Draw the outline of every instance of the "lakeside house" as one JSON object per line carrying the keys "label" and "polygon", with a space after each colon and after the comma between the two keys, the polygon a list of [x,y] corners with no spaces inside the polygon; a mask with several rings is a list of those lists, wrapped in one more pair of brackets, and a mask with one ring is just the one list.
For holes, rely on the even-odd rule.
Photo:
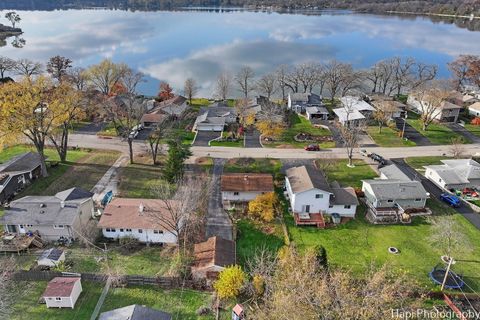
{"label": "lakeside house", "polygon": [[471,105],[468,107],[468,111],[469,115],[476,117],[480,117],[480,102],[475,102],[475,103]]}
{"label": "lakeside house", "polygon": [[401,102],[393,99],[393,97],[381,94],[373,94],[368,96],[369,102],[377,111],[382,111],[385,113],[390,114],[391,119],[393,120],[397,118],[405,118],[407,106]]}
{"label": "lakeside house", "polygon": [[359,97],[349,96],[344,96],[340,100],[342,107],[333,109],[339,123],[341,123],[343,126],[352,127],[358,126],[366,123],[370,119],[372,115],[375,110],[375,108],[369,104]]}
{"label": "lakeside house", "polygon": [[332,220],[337,223],[341,220],[348,220],[355,217],[356,209],[359,204],[354,189],[350,187],[344,188],[340,187],[337,182],[328,183],[323,173],[315,168],[308,166],[292,167],[286,171],[285,183],[286,195],[290,203],[291,209],[296,225],[314,225],[318,227],[325,227],[327,220]]}
{"label": "lakeside house", "polygon": [[115,309],[101,313],[98,320],[171,320],[173,319],[171,314],[155,309],[147,307],[142,305],[135,304],[124,307]]}
{"label": "lakeside house", "polygon": [[316,94],[312,93],[289,93],[287,101],[287,108],[297,113],[305,113],[308,107],[325,107],[322,101],[322,97]]}
{"label": "lakeside house", "polygon": [[403,172],[396,165],[392,164],[379,169],[380,173],[380,178],[367,180],[362,180],[362,190],[365,196],[365,201],[368,209],[366,217],[371,223],[380,224],[404,222],[409,222],[411,216],[432,214],[429,210],[425,208],[429,195],[420,181],[412,180]]}
{"label": "lakeside house", "polygon": [[225,202],[248,202],[256,198],[258,195],[274,191],[273,177],[271,174],[251,173],[228,173],[221,176],[221,184],[222,200]]}
{"label": "lakeside house", "polygon": [[225,239],[219,236],[209,237],[207,241],[195,244],[194,249],[194,262],[191,271],[194,279],[202,279],[215,280],[220,272],[226,267],[231,266],[236,264],[236,248],[235,241]]}
{"label": "lakeside house", "polygon": [[472,159],[450,159],[448,160],[441,160],[442,165],[437,165],[423,166],[426,170],[425,175],[428,179],[441,188],[445,190],[450,190],[455,189],[460,190],[464,188],[480,188],[480,164]]}
{"label": "lakeside house", "polygon": [[237,122],[237,114],[234,108],[230,107],[223,103],[216,103],[208,107],[204,107],[200,109],[199,114],[196,119],[193,127],[193,131],[223,131],[225,126],[228,124],[235,123]]}
{"label": "lakeside house", "polygon": [[39,154],[32,152],[26,152],[12,158],[8,161],[0,165],[0,205],[9,201],[17,194],[37,178],[41,176],[41,158]]}
{"label": "lakeside house", "polygon": [[92,216],[94,208],[94,204],[92,198],[93,194],[80,188],[72,188],[58,193],[54,196],[27,196],[10,203],[10,206],[5,209],[5,214],[0,219],[0,223],[4,225],[5,231],[9,233],[21,235],[36,233],[44,240],[51,241],[56,241],[60,239],[67,239],[74,240],[79,238],[89,226],[89,222]]}
{"label": "lakeside house", "polygon": [[163,200],[149,199],[115,198],[106,206],[97,226],[102,229],[102,233],[104,237],[112,239],[118,239],[124,237],[129,237],[134,238],[143,243],[170,244],[176,244],[178,236],[175,229],[172,227],[175,223],[172,211],[177,204],[174,200],[161,201]]}
{"label": "lakeside house", "polygon": [[[446,100],[442,101],[437,107],[428,105],[430,104],[426,100],[419,97],[415,94],[410,94],[407,99],[407,103],[412,110],[413,111],[421,115],[423,113],[427,110],[434,108],[433,112],[429,112],[434,120],[439,122],[450,123],[454,123],[458,122],[458,120],[462,106],[458,105]],[[456,101],[456,99],[452,99],[451,101]],[[463,102],[460,103],[463,104]]]}
{"label": "lakeside house", "polygon": [[152,108],[146,113],[142,117],[140,122],[146,127],[151,127],[157,125],[165,119],[165,118],[170,117],[178,118],[182,116],[188,108],[187,100],[188,99],[182,96],[179,95],[167,100],[159,102],[155,101]]}
{"label": "lakeside house", "polygon": [[54,277],[48,284],[42,296],[46,304],[47,308],[69,308],[73,309],[82,291],[81,278],[79,277]]}

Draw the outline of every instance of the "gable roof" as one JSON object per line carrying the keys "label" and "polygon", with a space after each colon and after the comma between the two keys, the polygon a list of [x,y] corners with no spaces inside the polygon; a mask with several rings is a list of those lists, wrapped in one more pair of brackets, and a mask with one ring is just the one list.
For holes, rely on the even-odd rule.
{"label": "gable roof", "polygon": [[344,122],[365,119],[365,117],[360,111],[352,109],[346,110],[348,109],[341,107],[343,108],[339,108],[333,109],[333,111],[339,119],[340,122]]}
{"label": "gable roof", "polygon": [[[75,221],[79,214],[81,204],[91,198],[92,194],[81,189],[73,188],[81,191],[75,192],[73,198],[68,200],[63,200],[65,195],[70,195],[71,193],[60,192],[61,198],[54,196],[27,196],[11,202],[9,207],[5,210],[5,214],[0,219],[4,224],[22,224],[45,225],[61,224],[66,225],[70,225]],[[79,194],[85,195],[85,197],[80,197]]]}
{"label": "gable roof", "polygon": [[89,198],[93,197],[94,194],[90,192],[80,188],[76,187],[69,189],[59,192],[55,195],[55,197],[63,201],[69,201],[83,199]]}
{"label": "gable roof", "polygon": [[171,314],[144,306],[135,304],[128,306],[101,313],[98,320],[171,320],[172,316]]}
{"label": "gable roof", "polygon": [[322,172],[312,167],[308,166],[301,166],[299,167],[293,167],[286,170],[286,175],[293,192],[294,193],[299,193],[310,190],[315,188],[329,193],[333,193],[331,188]]}
{"label": "gable roof", "polygon": [[291,95],[290,93],[290,98],[293,103],[313,104],[321,104],[322,102],[322,97],[314,93],[292,93]]}
{"label": "gable roof", "polygon": [[469,106],[468,109],[471,110],[479,111],[480,113],[480,102],[475,102],[475,103]]}
{"label": "gable roof", "polygon": [[306,112],[310,114],[329,114],[329,113],[326,107],[312,106],[314,107],[306,107]]}
{"label": "gable roof", "polygon": [[41,159],[38,153],[31,152],[27,152],[16,156],[12,158],[8,161],[0,165],[0,173],[19,172],[28,172],[32,171],[41,166]]}
{"label": "gable roof", "polygon": [[152,199],[115,198],[106,206],[98,224],[98,227],[105,228],[126,228],[151,229],[169,231],[175,231],[165,223],[162,223],[158,217],[162,217],[166,221],[174,222],[172,216],[171,212],[168,207],[169,206],[173,207],[179,204],[174,200],[167,200],[168,203],[162,200]]}
{"label": "gable roof", "polygon": [[446,184],[461,184],[468,183],[472,180],[480,179],[480,164],[472,159],[450,159],[448,160],[442,160],[443,165],[436,165],[426,166],[424,167],[433,170],[444,180]]}
{"label": "gable roof", "polygon": [[427,192],[423,186],[420,181],[409,181],[389,179],[374,179],[372,180],[363,180],[363,183],[370,185],[373,194],[377,200],[419,199],[418,198],[422,199],[427,197]]}
{"label": "gable roof", "polygon": [[333,196],[330,200],[330,204],[337,205],[358,205],[359,203],[354,188],[350,187],[346,187],[348,188],[332,188]]}
{"label": "gable roof", "polygon": [[464,107],[459,106],[448,101],[442,101],[441,106],[440,104],[440,109],[444,110],[455,109],[461,109]]}
{"label": "gable roof", "polygon": [[341,98],[340,99],[344,109],[347,109],[361,111],[375,111],[375,108],[369,104],[359,97],[349,96],[345,96]]}
{"label": "gable roof", "polygon": [[247,173],[231,173],[227,174],[223,174],[221,177],[221,190],[224,191],[244,192],[253,191],[259,191],[270,192],[274,190],[273,182],[273,178],[271,174]]}
{"label": "gable roof", "polygon": [[225,267],[236,264],[236,250],[234,241],[225,239],[221,237],[215,236],[214,237],[210,237],[207,241],[195,244],[194,249],[194,253],[195,259],[194,264],[196,268],[201,268],[215,266]]}
{"label": "gable roof", "polygon": [[42,296],[43,297],[70,297],[75,283],[82,280],[78,277],[54,277],[48,284]]}
{"label": "gable roof", "polygon": [[388,179],[394,179],[399,180],[412,181],[411,180],[396,164],[392,164],[379,168],[379,171]]}

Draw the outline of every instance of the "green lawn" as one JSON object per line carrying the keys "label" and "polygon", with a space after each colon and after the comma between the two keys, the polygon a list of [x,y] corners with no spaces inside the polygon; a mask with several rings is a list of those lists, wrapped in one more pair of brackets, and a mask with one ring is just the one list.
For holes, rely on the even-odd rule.
{"label": "green lawn", "polygon": [[244,147],[244,141],[245,140],[241,139],[237,141],[217,141],[215,140],[210,142],[210,146],[229,147]]}
{"label": "green lawn", "polygon": [[[276,253],[284,244],[283,233],[280,224],[275,222],[262,224],[249,220],[244,219],[237,222],[238,234],[236,243],[238,262],[240,265],[244,266],[250,257],[254,254],[256,250],[265,249]],[[262,226],[269,230],[262,230],[261,226]]]}
{"label": "green lawn", "polygon": [[[349,223],[330,229],[321,230],[311,227],[296,227],[291,217],[286,218],[291,238],[301,250],[317,245],[322,245],[327,249],[329,262],[334,266],[349,269],[360,276],[372,263],[376,265],[387,263],[399,271],[403,270],[410,274],[423,284],[431,285],[427,274],[436,264],[440,262],[441,250],[433,247],[429,241],[429,236],[432,231],[431,225],[421,218],[416,218],[411,225],[394,225],[382,226],[369,224],[363,218],[364,207],[357,212],[357,218]],[[454,270],[464,275],[471,286],[480,289],[480,282],[476,278],[480,271],[480,262],[478,258],[480,251],[478,246],[474,246],[474,251],[460,256],[463,261],[456,264]],[[480,240],[480,232],[460,215],[454,215],[455,219],[462,227],[471,244],[476,245]],[[440,214],[450,209],[446,207],[437,205],[440,210],[431,206],[435,214]],[[396,247],[402,252],[397,255],[390,254],[387,250],[390,246]]]}
{"label": "green lawn", "polygon": [[466,138],[456,133],[450,129],[446,126],[441,124],[433,123],[429,125],[426,131],[423,131],[421,121],[417,119],[412,119],[408,118],[407,122],[428,139],[432,144],[446,145],[451,144],[453,138],[458,138],[462,139],[463,143],[471,143]]}
{"label": "green lawn", "polygon": [[[292,114],[290,120],[292,124],[287,130],[283,133],[281,138],[275,142],[269,143],[264,142],[264,147],[282,147],[299,148],[303,148],[308,145],[314,142],[297,142],[294,138],[297,134],[302,133],[306,133],[310,134],[314,136],[325,136],[330,137],[331,135],[330,131],[321,127],[317,128],[312,125],[309,120],[302,116],[296,114]],[[335,142],[327,142],[319,143],[320,148],[331,148],[335,147]]]}
{"label": "green lawn", "polygon": [[413,168],[419,171],[424,171],[426,170],[422,167],[424,166],[433,165],[438,165],[442,164],[441,160],[448,159],[448,157],[440,156],[426,156],[422,157],[415,157],[407,158],[405,159],[406,163],[410,165]]}
{"label": "green lawn", "polygon": [[276,159],[260,158],[235,158],[227,160],[227,161],[224,167],[224,172],[229,173],[268,173],[275,174],[279,173],[282,165],[280,160]]}
{"label": "green lawn", "polygon": [[[353,160],[355,167],[351,168],[347,166],[349,160],[343,159],[335,159],[335,162],[328,162],[329,164],[326,170],[327,177],[329,181],[338,181],[342,187],[346,187],[348,186],[356,188],[360,188],[362,184],[362,179],[372,179],[378,177],[378,176],[369,165],[362,160]],[[317,163],[319,167],[323,167],[322,162],[327,161],[319,159]]]}
{"label": "green lawn", "polygon": [[46,287],[47,283],[46,281],[41,281],[37,282],[25,282],[25,293],[14,306],[14,311],[10,320],[72,320],[89,319],[95,307],[103,287],[102,283],[96,283],[84,281],[82,283],[83,291],[77,301],[74,309],[66,308],[59,309],[55,308],[47,308],[45,304],[39,304],[38,301]]}
{"label": "green lawn", "polygon": [[[215,318],[213,314],[206,316],[196,316],[196,310],[203,306],[209,306],[211,301],[211,294],[204,292],[200,292],[186,289],[182,291],[180,290],[165,290],[151,286],[137,286],[139,287],[118,288],[112,289],[107,296],[100,312],[108,311],[117,308],[127,306],[133,304],[139,304],[171,313],[174,319],[191,320],[209,320]],[[227,319],[228,311],[223,314],[222,319]]]}
{"label": "green lawn", "polygon": [[377,126],[370,126],[367,128],[367,132],[375,142],[377,144],[382,147],[408,147],[417,145],[412,141],[403,139],[398,136],[399,132],[391,128],[387,127],[383,127],[380,134]]}
{"label": "green lawn", "polygon": [[480,125],[465,124],[465,126],[464,127],[469,131],[475,135],[480,137]]}
{"label": "green lawn", "polygon": [[150,164],[135,163],[121,169],[120,180],[118,187],[120,192],[120,197],[137,198],[153,198],[152,191],[152,187],[158,183],[161,178],[161,166],[154,166]]}

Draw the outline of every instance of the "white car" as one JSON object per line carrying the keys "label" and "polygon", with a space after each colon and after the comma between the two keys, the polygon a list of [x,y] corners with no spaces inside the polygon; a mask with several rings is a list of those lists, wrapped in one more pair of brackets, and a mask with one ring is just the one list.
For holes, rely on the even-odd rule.
{"label": "white car", "polygon": [[134,131],[131,131],[129,135],[129,139],[135,139],[138,135],[138,131],[136,130],[132,130]]}

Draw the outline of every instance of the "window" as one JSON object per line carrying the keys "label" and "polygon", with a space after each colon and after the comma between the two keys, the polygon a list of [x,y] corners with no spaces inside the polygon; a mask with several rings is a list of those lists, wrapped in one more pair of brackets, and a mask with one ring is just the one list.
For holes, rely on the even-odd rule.
{"label": "window", "polygon": [[153,230],[154,234],[161,234],[165,233],[161,230],[154,230],[154,232]]}
{"label": "window", "polygon": [[388,203],[392,203],[395,202],[391,199],[387,200]]}
{"label": "window", "polygon": [[28,223],[27,228],[32,228],[34,226],[30,224],[29,225]]}
{"label": "window", "polygon": [[310,212],[310,205],[306,205],[305,208],[305,212],[308,213]]}
{"label": "window", "polygon": [[329,208],[333,208],[334,206],[333,205],[329,205]]}
{"label": "window", "polygon": [[345,210],[346,209],[350,209],[351,207],[351,205],[344,205]]}
{"label": "window", "polygon": [[63,229],[66,227],[63,225],[54,225],[53,228],[56,229]]}
{"label": "window", "polygon": [[126,232],[132,232],[132,229],[127,228],[126,230],[125,228]]}
{"label": "window", "polygon": [[106,228],[106,232],[114,232],[117,230],[114,228]]}
{"label": "window", "polygon": [[56,297],[55,299],[56,301],[60,301],[63,299],[60,297]]}
{"label": "window", "polygon": [[19,228],[23,229],[24,227],[24,225],[19,225]]}
{"label": "window", "polygon": [[419,202],[423,200],[421,199],[415,199],[415,202]]}
{"label": "window", "polygon": [[234,196],[238,196],[239,194],[239,192],[234,192]]}
{"label": "window", "polygon": [[143,233],[143,230],[142,229],[138,229],[138,233]]}
{"label": "window", "polygon": [[322,199],[323,198],[323,194],[316,194],[315,197],[317,199]]}
{"label": "window", "polygon": [[124,229],[122,228],[120,228],[120,232],[124,232]]}

